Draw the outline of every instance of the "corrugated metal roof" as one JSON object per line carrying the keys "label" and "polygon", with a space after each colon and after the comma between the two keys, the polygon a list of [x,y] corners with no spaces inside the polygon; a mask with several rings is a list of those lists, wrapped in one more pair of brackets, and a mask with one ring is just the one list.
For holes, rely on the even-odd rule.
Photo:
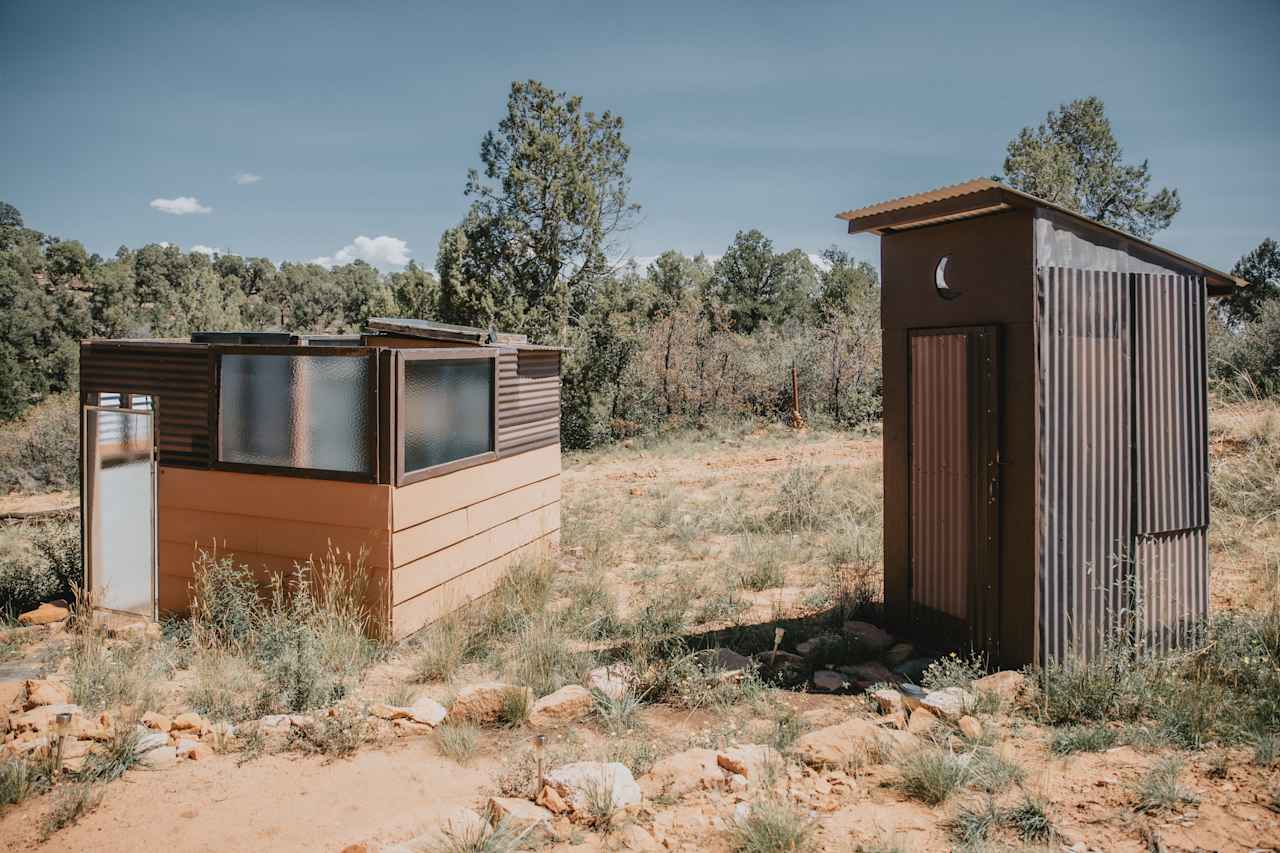
{"label": "corrugated metal roof", "polygon": [[1018,190],[988,178],[980,178],[890,200],[837,214],[838,218],[849,222],[849,233],[870,232],[881,235],[896,231],[997,212],[1015,207],[1054,211],[1091,227],[1109,232],[1127,241],[1199,271],[1206,275],[1212,295],[1225,295],[1235,287],[1247,286],[1245,281],[1114,227],[1091,219],[1075,211]]}

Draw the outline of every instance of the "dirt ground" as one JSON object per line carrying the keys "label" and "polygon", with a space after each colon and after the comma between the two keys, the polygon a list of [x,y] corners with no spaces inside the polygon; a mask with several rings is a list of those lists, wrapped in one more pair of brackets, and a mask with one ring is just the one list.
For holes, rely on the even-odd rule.
{"label": "dirt ground", "polygon": [[[879,436],[769,430],[678,441],[637,442],[606,451],[565,457],[563,572],[570,582],[592,563],[603,566],[624,610],[629,600],[677,576],[691,579],[708,626],[761,623],[818,605],[828,579],[827,556],[835,548],[874,548],[878,532],[865,516],[879,500]],[[342,850],[349,844],[394,844],[422,838],[458,807],[481,808],[514,755],[530,750],[528,732],[488,732],[465,766],[441,754],[431,737],[397,738],[337,761],[285,751],[242,762],[237,754],[218,754],[161,771],[134,770],[107,786],[101,806],[42,842],[39,824],[48,796],[0,809],[0,847],[13,850],[102,851]],[[1042,799],[1058,833],[1052,843],[1021,848],[1119,851],[1280,849],[1280,817],[1271,793],[1280,783],[1280,771],[1252,762],[1250,750],[1206,748],[1189,754],[1183,776],[1189,795],[1181,806],[1152,815],[1136,813],[1134,787],[1164,753],[1125,746],[1060,758],[1048,752],[1046,731],[1022,716],[1001,711],[982,720],[992,747],[1020,763],[1027,774],[1018,789]],[[816,824],[815,847],[825,850],[957,850],[945,824],[957,805],[925,806],[894,787],[895,768],[883,763],[856,770],[814,770],[794,764],[774,784]],[[744,532],[740,513],[765,507],[781,481],[800,464],[822,467],[835,481],[849,524],[820,537]],[[620,826],[634,823],[678,850],[730,850],[726,835],[738,796],[705,790],[627,810]],[[1280,527],[1274,519],[1214,533],[1212,597],[1215,609],[1246,606],[1263,586],[1259,577],[1280,544]],[[718,745],[759,740],[775,720],[752,706],[731,713],[682,712],[651,705],[640,712],[641,726],[665,754],[705,742]],[[763,547],[780,556],[782,583],[723,602],[716,596],[723,574]],[[774,702],[786,704],[813,729],[870,712],[860,697],[777,692]],[[608,834],[574,828],[538,848],[557,851],[635,849],[635,837],[620,829]],[[405,661],[395,655],[370,673],[361,692],[374,702],[404,679]],[[586,723],[552,735],[604,745],[608,737]],[[1228,423],[1216,436],[1215,454],[1235,452]],[[444,701],[453,687],[433,684],[422,691]],[[25,647],[22,659],[39,661],[39,648]]]}

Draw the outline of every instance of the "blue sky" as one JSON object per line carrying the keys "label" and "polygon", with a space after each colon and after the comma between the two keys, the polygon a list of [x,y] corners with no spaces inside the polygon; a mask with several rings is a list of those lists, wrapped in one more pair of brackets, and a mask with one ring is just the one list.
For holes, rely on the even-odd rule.
{"label": "blue sky", "polygon": [[719,255],[738,229],[758,227],[780,247],[818,251],[834,242],[871,261],[879,257],[874,237],[849,238],[832,215],[840,210],[999,171],[1008,139],[1061,102],[1088,95],[1101,96],[1128,159],[1150,159],[1156,183],[1181,189],[1184,212],[1155,241],[1222,268],[1280,229],[1279,3],[957,3],[519,3],[112,3],[0,0],[0,110],[6,118],[0,167],[0,198],[19,206],[31,227],[81,241],[101,254],[158,240],[283,259],[370,257],[389,269],[409,255],[432,265],[439,234],[463,216],[465,170],[477,164],[479,140],[501,117],[511,80],[533,78],[584,97],[586,108],[621,113],[631,151],[632,194],[644,217],[623,239],[630,254],[649,257],[669,248]]}

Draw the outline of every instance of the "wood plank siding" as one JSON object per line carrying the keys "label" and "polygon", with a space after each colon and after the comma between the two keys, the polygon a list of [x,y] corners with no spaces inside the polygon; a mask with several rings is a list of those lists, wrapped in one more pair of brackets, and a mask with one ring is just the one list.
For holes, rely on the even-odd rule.
{"label": "wood plank siding", "polygon": [[286,571],[311,556],[322,558],[330,544],[342,552],[356,554],[365,547],[370,581],[370,606],[376,614],[386,616],[389,598],[391,486],[327,480],[313,480],[226,471],[208,471],[161,466],[157,479],[158,596],[161,611],[187,611],[192,565],[200,549],[215,549],[249,566],[263,582],[275,571]]}
{"label": "wood plank siding", "polygon": [[407,636],[452,609],[491,591],[501,573],[514,561],[531,554],[547,552],[558,540],[560,525],[560,449],[557,443],[481,466],[466,469],[396,489],[392,494],[392,624],[395,638]]}

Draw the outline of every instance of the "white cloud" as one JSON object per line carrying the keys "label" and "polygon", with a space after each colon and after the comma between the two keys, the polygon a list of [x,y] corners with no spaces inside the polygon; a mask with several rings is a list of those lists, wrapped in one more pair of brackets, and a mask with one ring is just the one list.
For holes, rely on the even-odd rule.
{"label": "white cloud", "polygon": [[350,263],[356,260],[362,260],[378,268],[390,266],[400,267],[407,264],[411,257],[406,242],[398,238],[385,235],[371,238],[361,235],[333,255],[315,258],[313,262],[328,267]]}
{"label": "white cloud", "polygon": [[191,247],[190,251],[193,253],[200,253],[208,255],[223,254],[220,250],[201,244],[196,244]]}
{"label": "white cloud", "polygon": [[172,199],[156,198],[150,202],[150,207],[164,213],[175,215],[202,214],[212,213],[212,208],[201,204],[196,197],[177,197]]}
{"label": "white cloud", "polygon": [[246,172],[242,172],[235,175],[234,178],[235,183],[242,185],[247,185],[256,183],[262,180],[262,176],[255,174]]}

